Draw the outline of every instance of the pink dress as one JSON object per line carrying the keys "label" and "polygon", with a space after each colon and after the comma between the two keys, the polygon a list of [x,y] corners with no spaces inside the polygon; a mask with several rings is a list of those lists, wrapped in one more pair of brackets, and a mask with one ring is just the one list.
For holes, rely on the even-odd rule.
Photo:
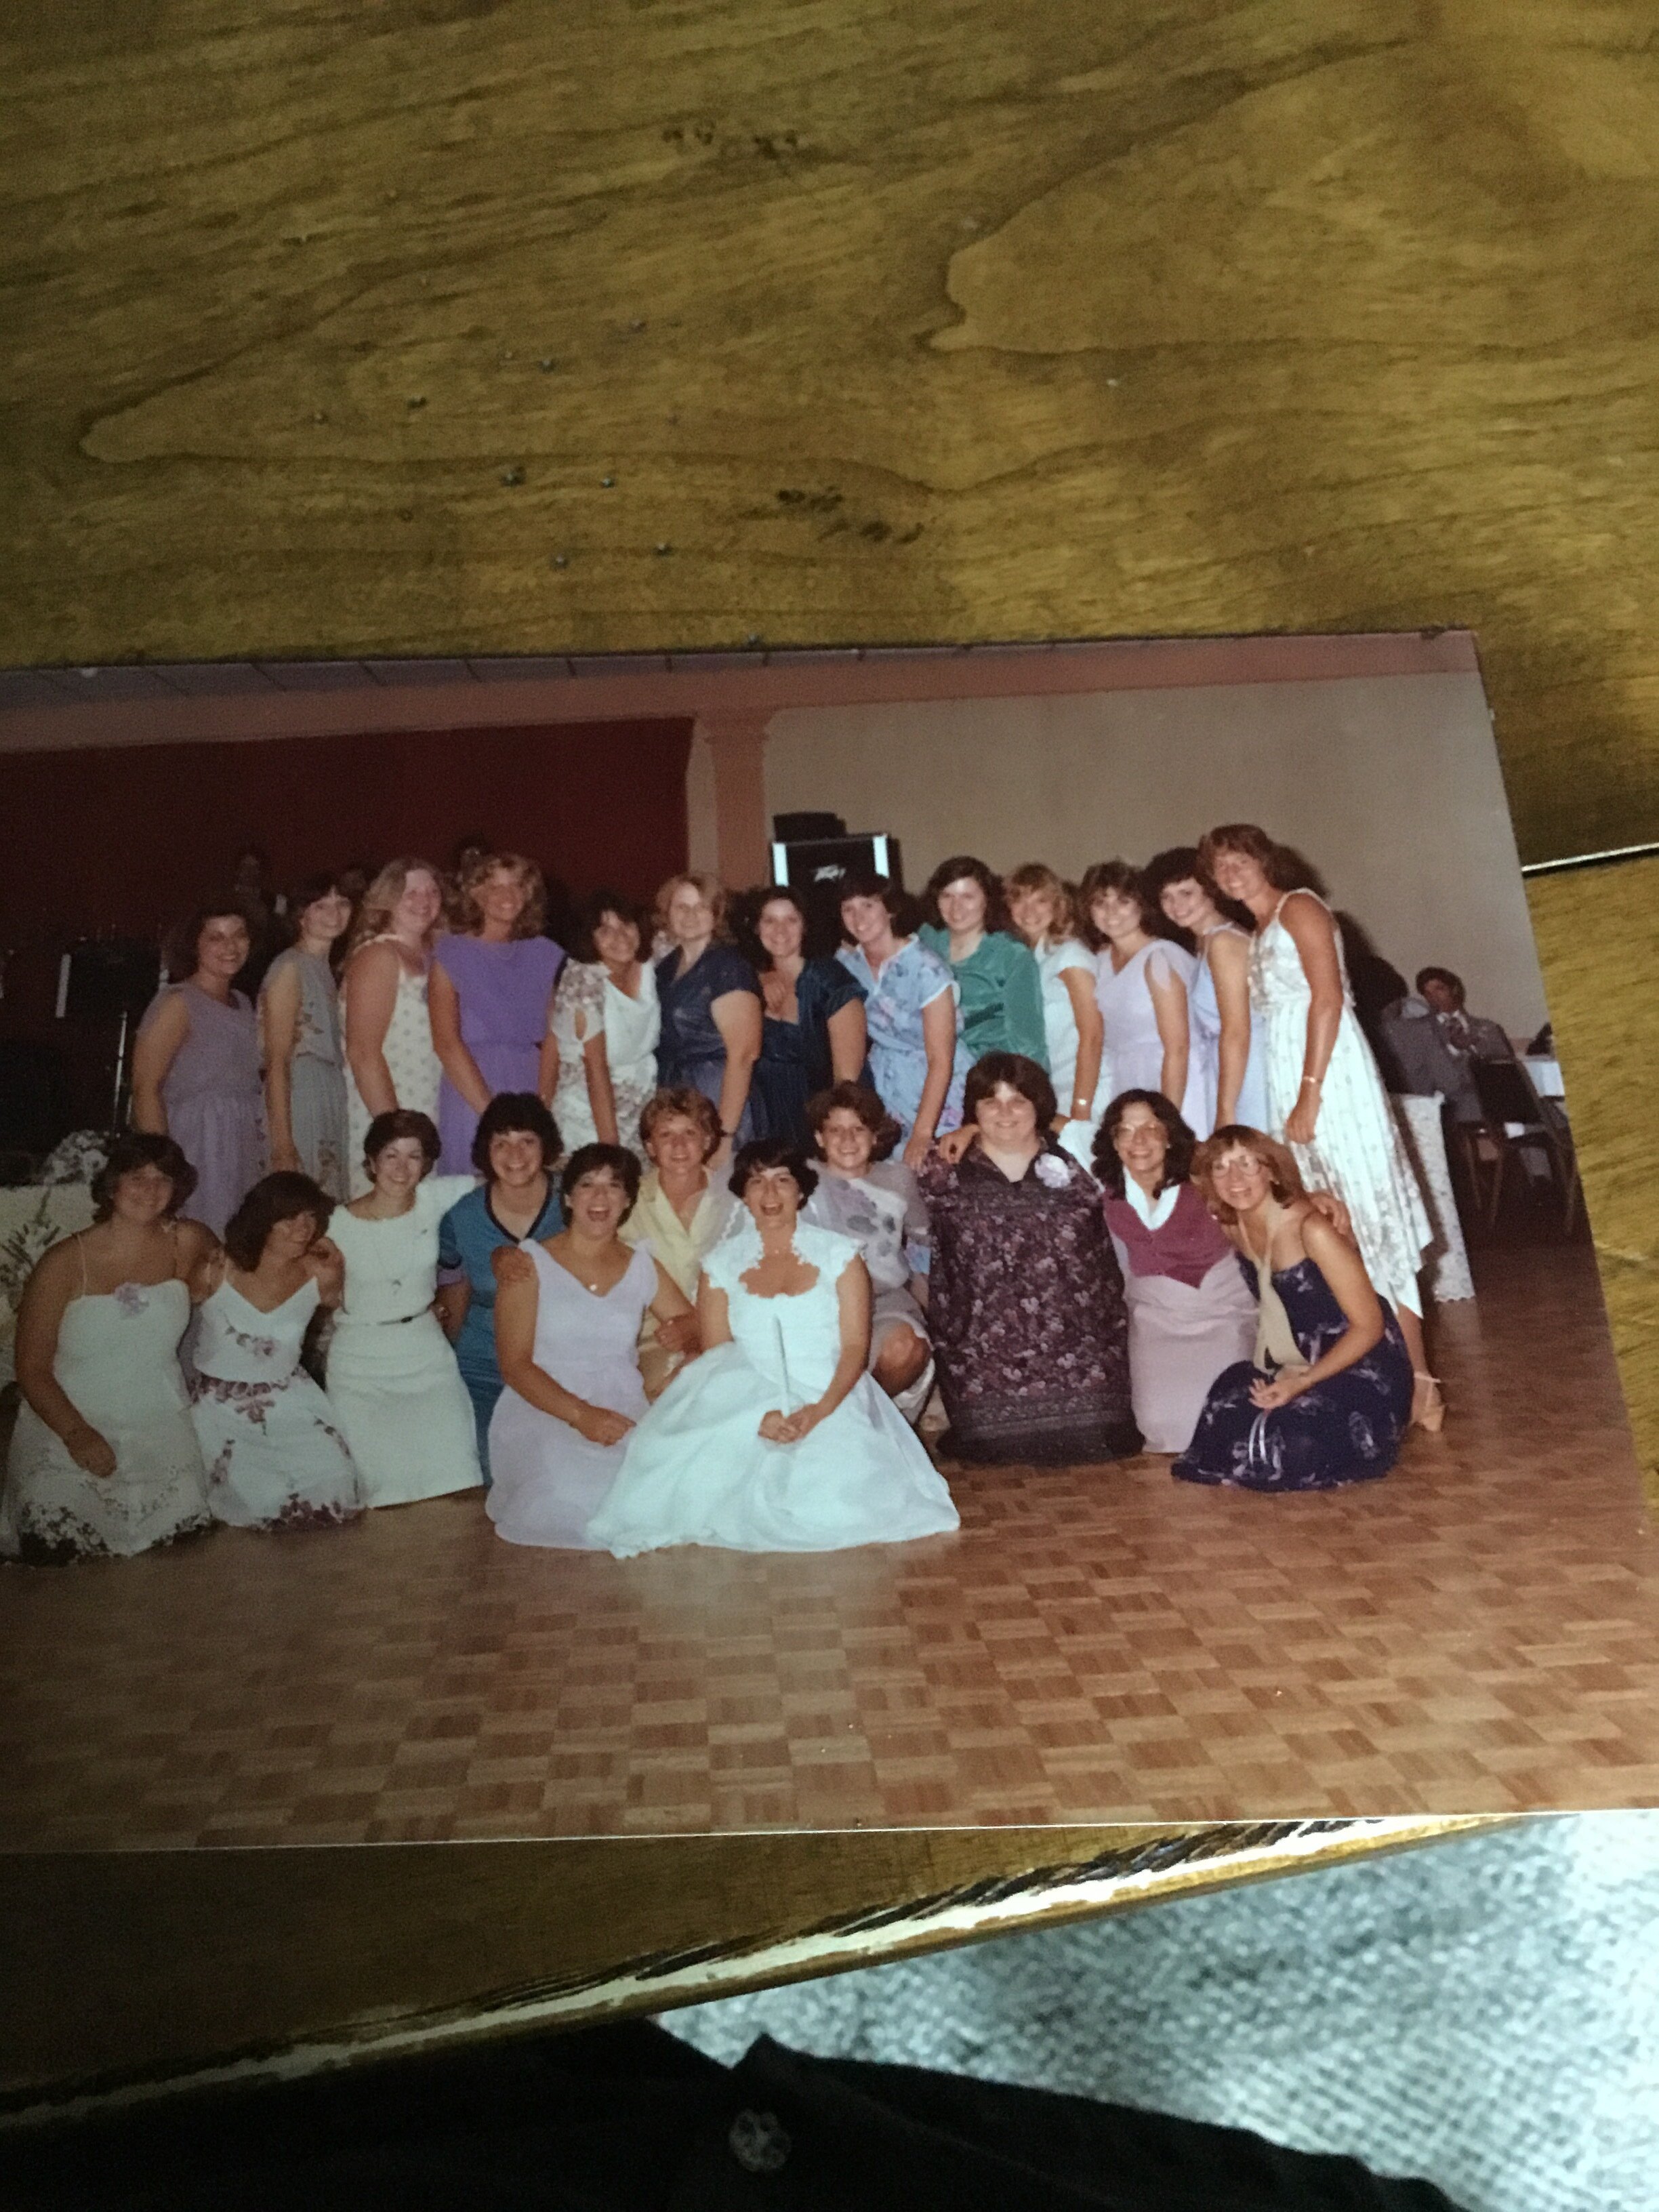
{"label": "pink dress", "polygon": [[1125,1196],[1105,1199],[1105,1219],[1121,1268],[1129,1322],[1129,1367],[1133,1413],[1148,1451],[1181,1453],[1187,1449],[1213,1382],[1224,1370],[1253,1353],[1258,1306],[1233,1249],[1191,1182],[1177,1184],[1151,1201],[1126,1177]]}

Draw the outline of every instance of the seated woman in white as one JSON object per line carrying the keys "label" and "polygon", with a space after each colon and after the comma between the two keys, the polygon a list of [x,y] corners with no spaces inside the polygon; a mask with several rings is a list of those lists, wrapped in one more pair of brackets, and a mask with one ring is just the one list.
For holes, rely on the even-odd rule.
{"label": "seated woman in white", "polygon": [[946,1486],[897,1408],[866,1372],[871,1322],[870,1279],[853,1239],[799,1222],[799,1208],[816,1187],[816,1171],[785,1144],[763,1139],[740,1151],[730,1180],[750,1218],[706,1255],[697,1306],[702,1355],[679,1373],[633,1431],[612,1492],[588,1526],[589,1539],[620,1557],[687,1542],[745,1551],[816,1551],[910,1540],[956,1529],[959,1521]]}
{"label": "seated woman in white", "polygon": [[546,1240],[498,1247],[490,1261],[496,1285],[494,1321],[497,1360],[506,1387],[495,1403],[488,1435],[492,1480],[486,1509],[500,1536],[511,1542],[562,1548],[597,1549],[584,1531],[621,1468],[627,1439],[647,1407],[637,1348],[641,1321],[647,1311],[664,1322],[692,1316],[690,1303],[646,1243],[632,1248],[617,1235],[638,1197],[641,1170],[633,1152],[607,1142],[578,1146],[566,1164],[560,1196],[566,1227]]}

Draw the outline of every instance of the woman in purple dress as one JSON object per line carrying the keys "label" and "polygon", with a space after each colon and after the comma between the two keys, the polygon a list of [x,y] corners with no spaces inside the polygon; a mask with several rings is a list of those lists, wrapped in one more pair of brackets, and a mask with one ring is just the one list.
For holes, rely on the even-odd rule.
{"label": "woman in purple dress", "polygon": [[469,861],[459,884],[459,926],[434,948],[428,994],[433,1040],[443,1072],[437,1116],[442,1145],[440,1173],[466,1174],[479,1115],[497,1092],[532,1093],[550,1105],[557,1079],[557,1058],[549,1042],[550,1004],[563,951],[542,933],[546,891],[539,869],[517,854],[483,854]]}
{"label": "woman in purple dress", "polygon": [[169,977],[143,1018],[133,1054],[132,1121],[137,1129],[173,1139],[197,1174],[196,1187],[181,1212],[220,1236],[246,1193],[264,1172],[267,1141],[257,1019],[252,1002],[232,982],[248,958],[251,939],[242,914],[228,905],[199,910],[178,936],[178,955],[168,961]]}

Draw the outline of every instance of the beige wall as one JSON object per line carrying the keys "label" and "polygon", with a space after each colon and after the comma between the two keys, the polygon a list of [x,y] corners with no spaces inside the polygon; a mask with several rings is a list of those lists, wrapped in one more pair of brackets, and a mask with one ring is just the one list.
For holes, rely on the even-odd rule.
{"label": "beige wall", "polygon": [[1545,1020],[1543,993],[1486,702],[1477,675],[1440,673],[1046,696],[787,708],[772,717],[767,757],[768,811],[833,808],[854,831],[886,830],[902,840],[907,882],[919,886],[938,860],[954,851],[975,852],[999,869],[1041,858],[1073,878],[1092,861],[1120,855],[1137,863],[1224,820],[1255,820],[1307,854],[1328,875],[1335,902],[1363,920],[1381,951],[1409,977],[1423,963],[1442,962],[1465,976],[1472,1007],[1527,1034]]}

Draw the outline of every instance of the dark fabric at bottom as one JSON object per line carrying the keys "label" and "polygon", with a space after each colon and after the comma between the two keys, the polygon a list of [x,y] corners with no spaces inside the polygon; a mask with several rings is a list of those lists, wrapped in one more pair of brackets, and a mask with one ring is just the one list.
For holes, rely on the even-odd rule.
{"label": "dark fabric at bottom", "polygon": [[13,2212],[1456,2212],[1425,2182],[1379,2180],[1354,2161],[1281,2150],[1249,2134],[1070,2097],[897,2067],[806,2058],[763,2039],[730,2070],[643,2024],[487,2046],[251,2094],[191,2096],[155,2110],[7,2142],[0,2204]]}

